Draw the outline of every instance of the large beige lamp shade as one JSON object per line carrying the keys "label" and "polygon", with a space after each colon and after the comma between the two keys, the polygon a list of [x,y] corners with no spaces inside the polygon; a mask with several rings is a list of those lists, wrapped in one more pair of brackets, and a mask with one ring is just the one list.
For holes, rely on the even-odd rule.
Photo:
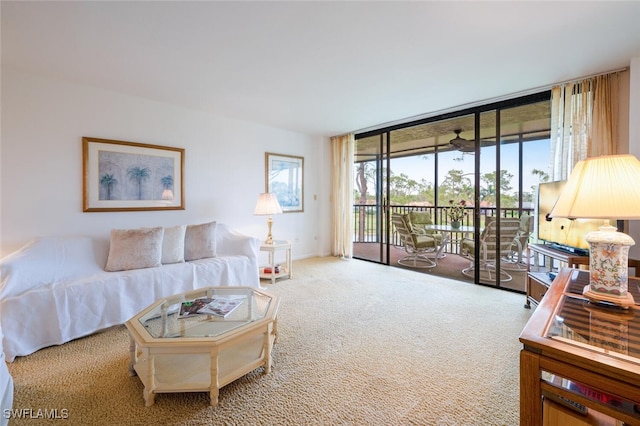
{"label": "large beige lamp shade", "polygon": [[260,193],[254,212],[255,215],[268,215],[268,235],[265,241],[266,244],[273,244],[274,242],[272,235],[272,225],[273,221],[272,216],[274,214],[281,214],[282,210],[280,205],[275,194],[271,193]]}
{"label": "large beige lamp shade", "polygon": [[588,233],[585,238],[590,246],[590,284],[584,288],[584,296],[595,302],[602,301],[625,307],[633,305],[635,300],[628,292],[628,258],[629,248],[636,243],[633,239],[609,224],[608,218],[616,218],[622,220],[640,220],[640,162],[634,155],[624,154],[589,158],[576,164],[560,196],[550,214],[551,217],[595,219],[603,219],[604,223],[600,230]]}

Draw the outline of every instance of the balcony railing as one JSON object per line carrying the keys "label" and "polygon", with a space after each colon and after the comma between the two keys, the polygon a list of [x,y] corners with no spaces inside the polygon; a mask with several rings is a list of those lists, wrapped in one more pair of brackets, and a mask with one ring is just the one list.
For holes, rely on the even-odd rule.
{"label": "balcony railing", "polygon": [[[355,220],[353,233],[354,237],[354,243],[370,242],[375,243],[385,242],[386,233],[384,228],[385,224],[381,222],[379,211],[382,207],[377,205],[354,204],[353,211]],[[446,213],[447,207],[417,206],[394,205],[389,207],[389,214],[396,213],[408,213],[412,211],[428,212],[434,223],[448,225],[450,221]],[[520,217],[520,211],[516,208],[502,208],[500,211],[500,217]],[[473,206],[466,209],[469,213],[462,219],[462,226],[473,226]],[[490,216],[496,216],[497,209],[494,207],[485,207],[481,209],[481,215]],[[399,241],[394,241],[397,237],[393,231],[391,234],[392,244],[399,244]],[[533,209],[522,209],[522,213],[526,212],[533,215]]]}

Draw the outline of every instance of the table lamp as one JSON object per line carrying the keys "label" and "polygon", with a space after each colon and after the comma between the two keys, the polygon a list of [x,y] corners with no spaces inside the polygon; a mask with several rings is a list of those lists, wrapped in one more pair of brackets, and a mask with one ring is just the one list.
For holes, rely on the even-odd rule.
{"label": "table lamp", "polygon": [[636,242],[628,235],[617,231],[617,228],[609,225],[609,217],[621,220],[640,220],[640,161],[631,154],[594,157],[578,162],[575,166],[566,184],[550,214],[550,217],[596,219],[604,219],[604,223],[598,231],[589,232],[585,238],[590,247],[590,284],[584,287],[583,295],[593,302],[606,302],[626,308],[635,304],[633,297],[628,291],[628,250]]}
{"label": "table lamp", "polygon": [[172,190],[170,189],[164,189],[162,194],[161,197],[162,200],[172,200],[174,199],[174,195]]}
{"label": "table lamp", "polygon": [[268,221],[267,219],[268,229],[268,235],[265,244],[274,244],[274,241],[272,237],[272,225],[273,221],[272,216],[274,214],[279,214],[283,213],[280,205],[274,193],[261,193],[259,197],[255,208],[254,215],[268,215]]}

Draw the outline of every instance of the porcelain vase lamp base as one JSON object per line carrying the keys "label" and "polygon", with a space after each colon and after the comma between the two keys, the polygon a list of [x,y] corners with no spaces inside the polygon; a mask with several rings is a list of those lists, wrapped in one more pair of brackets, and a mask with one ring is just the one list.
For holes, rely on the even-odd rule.
{"label": "porcelain vase lamp base", "polygon": [[627,308],[635,304],[634,298],[628,291],[628,255],[630,246],[635,244],[632,238],[626,234],[617,231],[616,227],[604,226],[598,231],[590,232],[585,238],[590,246],[590,284],[583,290],[583,295],[593,302],[604,302]]}

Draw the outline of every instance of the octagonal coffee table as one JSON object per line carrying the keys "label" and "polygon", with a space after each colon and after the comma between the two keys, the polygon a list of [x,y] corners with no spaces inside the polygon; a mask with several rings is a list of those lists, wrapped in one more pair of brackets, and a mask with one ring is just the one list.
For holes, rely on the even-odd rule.
{"label": "octagonal coffee table", "polygon": [[[160,299],[136,315],[125,323],[130,335],[130,373],[139,377],[144,386],[143,397],[147,406],[153,405],[155,394],[171,392],[196,392],[209,391],[212,406],[217,406],[219,389],[259,367],[264,367],[264,374],[270,373],[272,362],[271,354],[273,345],[277,338],[277,314],[280,298],[253,287],[207,287],[201,289]],[[183,302],[190,302],[199,298],[212,298],[216,297],[231,298],[241,301],[239,305],[225,317],[214,315],[198,315],[180,316],[180,308]]]}

